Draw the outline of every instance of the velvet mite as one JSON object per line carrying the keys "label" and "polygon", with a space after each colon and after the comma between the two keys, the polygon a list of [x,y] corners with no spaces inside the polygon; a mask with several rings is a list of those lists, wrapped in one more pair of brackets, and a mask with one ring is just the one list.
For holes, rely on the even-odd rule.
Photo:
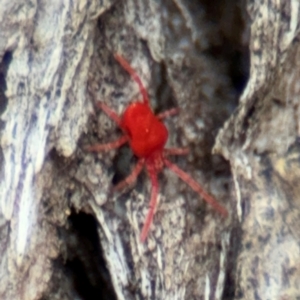
{"label": "velvet mite", "polygon": [[140,240],[144,242],[148,234],[154,215],[157,205],[159,185],[157,175],[166,166],[185,182],[209,204],[223,216],[227,217],[228,213],[226,209],[220,204],[210,195],[189,175],[168,159],[169,155],[184,155],[188,153],[188,149],[184,148],[164,148],[168,138],[168,131],[166,127],[162,122],[164,118],[178,113],[178,109],[175,108],[156,115],[152,112],[147,92],[140,78],[130,64],[121,56],[115,53],[114,57],[125,70],[129,73],[132,78],[138,85],[142,96],[142,100],[133,101],[127,107],[121,117],[112,109],[102,102],[97,102],[97,106],[101,109],[121,128],[123,135],[118,139],[112,142],[105,144],[97,144],[87,147],[87,150],[93,152],[106,151],[117,148],[128,142],[134,154],[139,159],[135,167],[134,167],[129,176],[115,186],[115,189],[120,189],[134,182],[145,166],[152,184],[149,210],[140,235]]}

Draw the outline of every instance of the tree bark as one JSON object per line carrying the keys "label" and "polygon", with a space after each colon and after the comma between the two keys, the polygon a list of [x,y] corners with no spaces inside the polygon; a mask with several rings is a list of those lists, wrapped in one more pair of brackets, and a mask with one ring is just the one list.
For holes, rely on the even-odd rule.
{"label": "tree bark", "polygon": [[[20,3],[11,0],[2,2],[0,10],[0,111],[1,115],[0,162],[0,246],[1,252],[0,299],[267,299],[295,299],[299,294],[299,187],[299,139],[299,5],[298,1],[220,2],[214,5],[206,1],[196,4],[190,1],[178,0],[160,2],[137,0],[115,1],[27,1]],[[160,202],[146,243],[139,242],[140,232],[147,213],[151,187],[146,174],[139,177],[136,185],[118,193],[111,193],[111,187],[126,175],[136,162],[129,148],[95,154],[85,151],[87,145],[112,141],[120,135],[116,126],[95,104],[101,100],[120,114],[130,102],[141,98],[137,85],[113,58],[117,52],[128,60],[147,88],[154,110],[160,112],[173,107],[180,107],[180,115],[166,120],[169,132],[168,145],[190,147],[189,156],[176,159],[176,163],[189,173],[223,204],[230,212],[227,220],[221,217],[172,173],[166,170],[159,177]],[[248,50],[250,59],[249,79],[240,97],[239,91],[244,87],[240,77],[246,78]]]}
{"label": "tree bark", "polygon": [[296,299],[299,295],[299,220],[299,190],[298,186],[299,172],[299,79],[300,74],[299,23],[299,3],[291,1],[273,1],[259,6],[249,3],[248,10],[251,22],[250,57],[251,64],[249,81],[240,99],[239,107],[226,123],[218,136],[215,149],[230,161],[237,201],[237,211],[242,230],[241,249],[237,258],[237,268],[235,276],[237,285],[235,299]]}

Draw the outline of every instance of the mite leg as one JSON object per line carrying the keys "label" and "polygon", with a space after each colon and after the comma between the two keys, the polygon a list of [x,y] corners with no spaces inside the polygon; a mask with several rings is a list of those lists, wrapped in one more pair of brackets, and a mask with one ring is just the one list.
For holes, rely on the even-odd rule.
{"label": "mite leg", "polygon": [[96,152],[107,151],[118,148],[119,147],[126,143],[128,140],[127,136],[124,135],[118,139],[112,142],[104,144],[96,144],[89,146],[85,147],[85,150],[91,152]]}
{"label": "mite leg", "polygon": [[117,54],[114,55],[115,58],[124,69],[129,73],[132,78],[138,85],[143,98],[143,102],[147,104],[149,104],[149,101],[148,94],[140,78],[135,71],[125,59],[121,56]]}
{"label": "mite leg", "polygon": [[160,113],[155,116],[159,119],[162,119],[167,118],[171,116],[173,116],[179,113],[180,109],[179,111],[179,108],[174,108],[170,109],[161,113]]}
{"label": "mite leg", "polygon": [[177,175],[185,182],[196,192],[209,204],[215,209],[222,215],[227,218],[228,214],[228,213],[226,209],[220,204],[210,195],[189,175],[181,169],[176,165],[170,162],[168,159],[164,158],[164,162],[167,167]]}
{"label": "mite leg", "polygon": [[108,106],[102,102],[97,102],[96,105],[106,113],[110,118],[116,122],[116,124],[120,126],[121,122],[121,119],[115,111]]}
{"label": "mite leg", "polygon": [[118,184],[113,187],[113,190],[120,190],[127,186],[128,186],[135,182],[138,176],[142,170],[144,165],[144,159],[139,159],[135,167],[132,171],[129,176],[128,176],[123,180],[118,183]]}
{"label": "mite leg", "polygon": [[167,148],[163,150],[163,152],[166,156],[171,155],[187,155],[189,153],[189,149],[187,148],[171,148],[167,149]]}
{"label": "mite leg", "polygon": [[147,166],[147,171],[148,171],[151,182],[152,187],[151,190],[151,196],[150,201],[148,215],[147,213],[146,219],[141,232],[140,238],[141,242],[144,242],[148,234],[151,224],[152,224],[157,204],[158,196],[158,185],[157,174],[155,170],[151,167]]}

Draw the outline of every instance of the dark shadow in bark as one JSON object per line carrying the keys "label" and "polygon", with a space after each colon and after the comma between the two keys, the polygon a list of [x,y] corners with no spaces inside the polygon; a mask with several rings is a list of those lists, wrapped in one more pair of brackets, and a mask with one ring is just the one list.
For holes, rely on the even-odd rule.
{"label": "dark shadow in bark", "polygon": [[66,273],[70,275],[74,288],[81,297],[86,300],[102,299],[112,300],[116,298],[112,285],[110,275],[106,266],[106,263],[103,257],[103,251],[101,248],[97,229],[98,225],[96,219],[91,215],[84,213],[78,213],[72,212],[68,220],[69,225],[69,229],[61,234],[66,242],[66,264],[65,262]]}

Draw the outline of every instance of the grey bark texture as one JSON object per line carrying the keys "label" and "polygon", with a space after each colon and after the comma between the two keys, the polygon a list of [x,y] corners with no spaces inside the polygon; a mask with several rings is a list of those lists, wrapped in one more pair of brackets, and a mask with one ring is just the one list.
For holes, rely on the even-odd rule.
{"label": "grey bark texture", "polygon": [[[172,0],[164,1],[126,0],[122,1],[11,1],[3,0],[0,9],[0,147],[0,299],[254,299],[296,299],[300,297],[299,198],[300,157],[299,152],[299,100],[300,84],[299,1],[233,1],[221,2]],[[120,192],[111,193],[113,184],[128,175],[136,161],[128,147],[96,154],[85,151],[87,145],[112,141],[120,135],[116,124],[95,106],[98,100],[104,102],[120,114],[129,103],[140,98],[138,86],[114,59],[115,52],[125,57],[140,76],[148,91],[153,109],[158,112],[174,107],[180,107],[180,115],[165,120],[170,134],[167,146],[190,147],[189,156],[174,158],[174,162],[190,174],[230,212],[226,220],[210,207],[183,182],[166,169],[159,177],[159,205],[146,243],[140,243],[140,232],[147,213],[151,187],[146,173],[140,175],[135,186],[131,186]],[[249,80],[240,96],[239,90],[242,83],[235,84],[230,74],[231,66],[242,70],[249,52]],[[245,59],[235,60],[237,52]]]}

